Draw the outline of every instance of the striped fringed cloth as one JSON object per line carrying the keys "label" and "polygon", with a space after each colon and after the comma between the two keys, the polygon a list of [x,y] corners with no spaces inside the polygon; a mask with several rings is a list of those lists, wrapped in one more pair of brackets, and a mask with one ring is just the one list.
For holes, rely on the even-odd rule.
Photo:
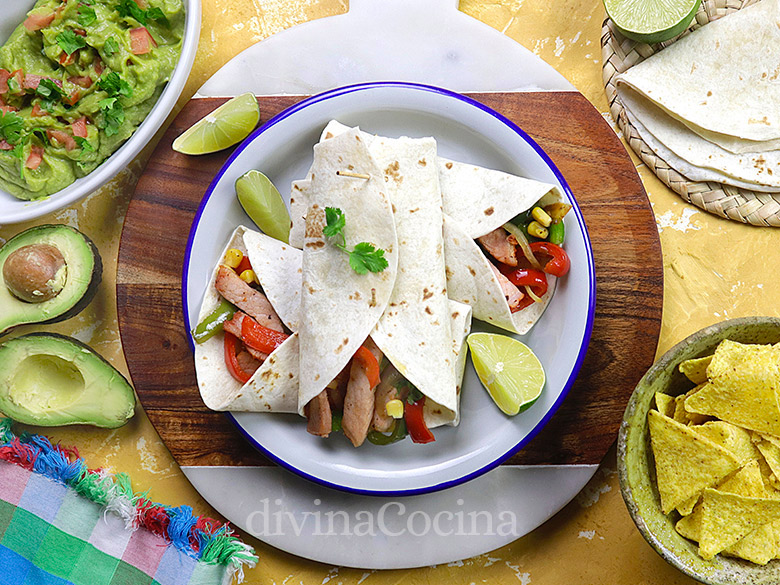
{"label": "striped fringed cloth", "polygon": [[75,585],[223,585],[243,581],[243,565],[254,567],[258,560],[252,548],[233,535],[229,526],[207,517],[193,515],[190,506],[169,507],[150,501],[144,493],[135,493],[126,473],[111,474],[99,469],[89,469],[75,450],[52,444],[45,436],[24,433],[18,436],[13,433],[10,419],[0,419],[0,584]]}

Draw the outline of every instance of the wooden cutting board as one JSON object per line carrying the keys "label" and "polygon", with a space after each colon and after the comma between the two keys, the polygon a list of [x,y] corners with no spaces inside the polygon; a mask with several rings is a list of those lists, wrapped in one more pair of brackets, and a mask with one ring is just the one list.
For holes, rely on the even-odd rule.
{"label": "wooden cutting board", "polygon": [[[589,349],[576,383],[556,415],[528,445],[504,464],[598,464],[615,439],[628,397],[654,359],[661,322],[663,279],[661,250],[655,220],[636,169],[619,139],[601,116],[581,94],[574,92],[532,92],[524,93],[476,93],[469,96],[502,113],[528,133],[543,148],[564,175],[582,211],[592,243],[597,279],[596,315]],[[145,411],[177,462],[183,466],[274,465],[247,443],[224,414],[207,410],[198,393],[192,355],[184,325],[181,286],[183,261],[192,220],[208,186],[233,150],[193,158],[171,150],[173,139],[228,98],[205,98],[190,100],[164,134],[139,181],[127,213],[118,258],[117,291],[120,332],[130,374]],[[263,121],[304,98],[300,96],[258,97]]]}

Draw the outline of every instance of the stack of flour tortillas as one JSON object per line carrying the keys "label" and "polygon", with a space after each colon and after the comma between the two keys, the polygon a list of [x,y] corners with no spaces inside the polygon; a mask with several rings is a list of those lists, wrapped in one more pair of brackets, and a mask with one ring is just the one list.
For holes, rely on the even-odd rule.
{"label": "stack of flour tortillas", "polygon": [[[617,91],[617,103],[622,109],[630,128],[623,128],[634,148],[656,172],[667,166],[683,176],[675,182],[663,173],[658,173],[664,181],[689,200],[712,212],[760,225],[780,225],[780,0],[763,0],[706,24],[642,61],[607,80]],[[703,200],[697,201],[691,194],[703,194]],[[605,58],[609,43],[614,41],[605,41]],[[738,203],[742,208],[739,212],[733,207]],[[633,140],[635,134],[641,141]]]}

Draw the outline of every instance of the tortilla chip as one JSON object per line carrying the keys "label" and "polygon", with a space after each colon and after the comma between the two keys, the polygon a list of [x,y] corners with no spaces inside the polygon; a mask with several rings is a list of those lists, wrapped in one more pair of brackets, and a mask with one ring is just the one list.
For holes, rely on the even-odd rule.
{"label": "tortilla chip", "polygon": [[775,555],[777,547],[776,535],[773,523],[768,523],[751,532],[735,544],[722,551],[725,555],[741,558],[757,564],[764,565],[768,563]]}
{"label": "tortilla chip", "polygon": [[712,355],[708,356],[686,360],[680,363],[678,367],[679,371],[687,377],[692,382],[698,385],[707,382],[707,368],[711,362],[713,357]]}
{"label": "tortilla chip", "polygon": [[715,443],[723,447],[733,454],[742,466],[751,460],[757,459],[760,455],[751,438],[750,432],[742,428],[723,421],[710,421],[701,425],[693,427],[695,431],[708,438]]}
{"label": "tortilla chip", "polygon": [[711,488],[704,489],[702,506],[701,537],[699,544],[699,554],[706,560],[710,560],[717,554],[737,543],[758,528],[770,522],[780,519],[780,500],[749,497],[719,491]]}
{"label": "tortilla chip", "polygon": [[780,388],[780,349],[773,346],[745,345],[725,340],[719,345],[707,370],[710,381],[707,386],[686,399],[685,407],[688,412],[713,416],[746,428],[765,433],[780,436],[780,408],[777,401],[776,388]]}
{"label": "tortilla chip", "polygon": [[762,441],[756,445],[764,460],[767,464],[775,480],[780,479],[780,447],[766,441]]}
{"label": "tortilla chip", "polygon": [[650,411],[648,417],[651,441],[655,461],[658,491],[660,495],[663,513],[667,514],[705,488],[716,485],[719,481],[740,466],[738,460],[726,449],[678,422],[655,411]]}
{"label": "tortilla chip", "polygon": [[700,494],[697,494],[692,497],[681,504],[676,508],[677,512],[682,516],[686,516],[690,515],[693,511],[696,505],[700,500]]}
{"label": "tortilla chip", "polygon": [[[752,460],[717,486],[717,491],[751,497],[765,497],[766,493],[764,487],[760,469],[757,461]],[[694,507],[691,513],[678,521],[676,528],[681,535],[692,540],[699,541],[700,537],[702,506],[698,505]],[[698,501],[698,494],[694,499]]]}
{"label": "tortilla chip", "polygon": [[667,394],[657,392],[654,397],[654,402],[656,410],[662,414],[669,417],[673,417],[675,410],[675,398]]}
{"label": "tortilla chip", "polygon": [[674,398],[675,404],[675,409],[672,418],[677,421],[683,424],[694,424],[699,425],[712,419],[711,417],[695,413],[688,412],[685,408],[685,400],[705,387],[707,383],[699,385],[682,395],[679,395]]}

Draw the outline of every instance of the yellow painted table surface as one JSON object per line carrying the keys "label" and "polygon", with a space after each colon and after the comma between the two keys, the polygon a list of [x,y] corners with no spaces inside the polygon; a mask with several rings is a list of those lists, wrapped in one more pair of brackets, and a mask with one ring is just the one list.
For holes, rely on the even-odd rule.
{"label": "yellow painted table surface", "polygon": [[[335,583],[377,585],[395,583],[557,583],[662,584],[695,583],[666,564],[645,542],[630,519],[619,492],[614,446],[588,486],[574,501],[533,533],[496,551],[450,565],[402,571],[366,571],[325,566],[289,555],[249,538],[261,557],[257,568],[247,571],[247,584]],[[780,262],[780,229],[753,227],[717,218],[681,201],[634,157],[654,209],[663,249],[665,282],[663,322],[658,350],[659,355],[692,332],[724,319],[753,315],[780,315],[780,279],[775,275]],[[558,70],[611,121],[601,79],[600,34],[605,13],[601,0],[461,0],[460,9],[516,40]],[[64,223],[80,228],[94,240],[104,259],[104,281],[95,300],[77,317],[45,329],[72,335],[87,343],[126,373],[118,332],[115,295],[116,261],[124,214],[150,148],[109,185],[75,205],[31,223],[0,227],[0,237],[7,239],[25,228],[44,223]],[[63,443],[77,445],[90,466],[130,473],[136,488],[151,488],[150,496],[163,504],[191,504],[197,513],[218,516],[185,479],[139,406],[132,422],[117,430],[82,428],[36,429]],[[346,0],[203,0],[203,19],[199,51],[179,107],[224,63],[248,46],[294,24],[347,11]],[[27,327],[14,331],[16,335],[39,329]]]}

